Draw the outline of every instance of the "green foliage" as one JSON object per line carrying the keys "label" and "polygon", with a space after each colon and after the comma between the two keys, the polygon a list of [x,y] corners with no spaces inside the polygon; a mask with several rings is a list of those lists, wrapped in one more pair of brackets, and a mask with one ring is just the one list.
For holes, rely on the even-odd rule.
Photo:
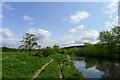
{"label": "green foliage", "polygon": [[14,52],[18,51],[18,49],[6,47],[1,47],[2,51],[5,52]]}
{"label": "green foliage", "polygon": [[96,55],[100,57],[108,57],[108,56],[107,52],[108,54],[107,44],[99,42],[96,44],[95,43],[96,51]]}
{"label": "green foliage", "polygon": [[70,51],[66,49],[61,49],[60,52],[60,54],[70,54]]}
{"label": "green foliage", "polygon": [[58,63],[55,61],[54,61],[48,65],[45,69],[45,71],[44,69],[38,77],[38,79],[41,78],[53,78],[51,79],[55,78],[59,78],[59,70]]}
{"label": "green foliage", "polygon": [[96,52],[96,47],[93,45],[89,43],[85,43],[84,51],[84,55],[89,56],[93,56]]}
{"label": "green foliage", "polygon": [[[47,57],[51,58],[56,62],[57,62],[56,66],[57,64],[57,67],[59,62],[60,63],[63,61],[67,61],[69,65],[69,68],[68,65],[64,64],[63,65],[60,69],[61,69],[63,78],[79,78],[83,80],[85,79],[81,72],[78,71],[75,67],[73,63],[74,62],[69,62],[67,56],[68,55],[62,54],[53,54]],[[51,74],[53,74],[52,72]],[[53,67],[54,69],[54,66]],[[47,73],[46,72],[46,74],[47,74]]]}
{"label": "green foliage", "polygon": [[37,47],[38,47],[37,39],[38,40],[35,36],[35,35],[28,33],[26,33],[25,36],[24,36],[22,41],[19,42],[21,42],[21,46],[19,46],[19,49],[23,50],[27,50],[29,53],[30,56],[32,49],[36,48]]}
{"label": "green foliage", "polygon": [[60,53],[60,49],[59,45],[55,44],[53,47],[54,54],[55,53]]}
{"label": "green foliage", "polygon": [[62,60],[67,60],[67,55],[59,54],[53,54],[48,57],[51,58],[56,61],[59,62],[64,61]]}
{"label": "green foliage", "polygon": [[39,69],[49,61],[50,61],[50,59],[45,57],[39,58],[31,56],[28,56],[26,53],[22,52],[3,52],[2,55],[2,77],[5,78],[31,78],[35,73],[38,69]]}
{"label": "green foliage", "polygon": [[71,79],[69,78],[73,79],[77,79],[77,78],[82,80],[86,80],[83,76],[83,74],[76,69],[75,68],[74,64],[71,62],[69,62],[69,67],[68,65],[64,65],[61,67],[62,75],[63,73],[63,78],[66,78]]}
{"label": "green foliage", "polygon": [[[59,54],[53,54],[47,57],[43,57],[39,58],[38,57],[28,56],[25,52],[23,55],[23,52],[3,52],[2,61],[3,65],[2,63],[2,75],[3,79],[11,78],[14,79],[18,78],[23,79],[21,78],[26,78],[30,79],[35,73],[37,71],[42,68],[42,66],[46,64],[46,63],[50,61],[50,58],[53,58],[53,62],[50,63],[40,74],[37,79],[39,80],[39,78],[48,78],[52,79],[55,78],[59,78],[60,69],[59,69],[58,65],[59,63],[57,62],[60,62],[64,60],[67,60],[67,55]],[[73,77],[77,78],[75,77],[83,78],[83,77],[82,73],[81,73],[75,69],[75,67],[73,63],[71,61],[70,65],[72,66],[68,69],[67,69],[68,67],[66,66],[62,68],[62,71],[66,73],[63,73],[64,78],[69,78],[67,77],[72,78],[70,77],[74,78]],[[66,71],[68,72],[65,72]]]}
{"label": "green foliage", "polygon": [[53,49],[50,47],[45,47],[47,48],[43,48],[42,51],[42,55],[46,57],[54,53]]}
{"label": "green foliage", "polygon": [[99,38],[102,43],[106,43],[107,44],[108,52],[109,56],[112,57],[113,56],[117,58],[118,57],[120,57],[120,27],[118,26],[115,27],[111,29],[113,30],[108,31],[104,31],[100,32],[100,34]]}
{"label": "green foliage", "polygon": [[99,36],[100,42],[96,43],[97,44],[85,43],[84,47],[75,48],[65,49],[68,50],[70,55],[74,54],[78,56],[85,56],[92,57],[107,58],[120,59],[120,28],[118,25],[116,28],[115,26],[112,30],[108,31],[103,31],[98,34],[100,34]]}
{"label": "green foliage", "polygon": [[76,55],[79,56],[94,56],[95,55],[97,51],[96,52],[96,48],[93,44],[87,43],[85,43],[84,47],[76,49],[77,50],[74,50]]}

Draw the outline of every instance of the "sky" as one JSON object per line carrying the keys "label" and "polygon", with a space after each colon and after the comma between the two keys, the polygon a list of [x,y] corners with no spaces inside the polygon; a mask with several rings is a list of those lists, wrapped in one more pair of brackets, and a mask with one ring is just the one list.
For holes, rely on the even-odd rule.
{"label": "sky", "polygon": [[118,24],[118,6],[117,4],[118,0],[112,0],[114,1],[106,2],[3,2],[2,5],[2,11],[0,11],[0,23],[2,24],[0,30],[0,35],[2,35],[2,39],[0,41],[1,46],[16,47],[18,47],[20,45],[20,41],[25,34],[26,32],[34,34],[38,39],[38,42],[42,47],[51,46],[55,44],[57,44],[61,46],[61,47],[77,45],[81,45],[87,42],[94,43],[98,42],[99,40],[98,41],[99,32],[104,30],[108,30],[112,28],[113,26],[117,26]]}

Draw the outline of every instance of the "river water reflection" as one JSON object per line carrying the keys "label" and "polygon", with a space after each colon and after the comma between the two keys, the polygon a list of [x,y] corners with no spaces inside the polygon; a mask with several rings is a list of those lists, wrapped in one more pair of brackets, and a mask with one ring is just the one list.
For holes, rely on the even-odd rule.
{"label": "river water reflection", "polygon": [[79,57],[78,59],[77,57],[77,61],[74,61],[74,63],[77,69],[83,73],[86,78],[120,78],[120,61],[115,61],[102,59],[88,58],[83,58]]}

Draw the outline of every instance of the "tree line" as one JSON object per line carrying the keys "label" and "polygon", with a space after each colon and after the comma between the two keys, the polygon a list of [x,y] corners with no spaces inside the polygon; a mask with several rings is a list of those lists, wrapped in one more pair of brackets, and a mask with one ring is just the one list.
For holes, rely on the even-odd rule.
{"label": "tree line", "polygon": [[26,36],[24,36],[22,41],[21,42],[20,40],[21,44],[18,49],[12,49],[4,47],[2,48],[4,52],[5,51],[15,51],[19,50],[21,51],[25,51],[30,55],[32,55],[32,52],[34,52],[34,56],[47,56],[51,54],[57,54],[55,53],[66,54],[80,56],[96,57],[105,58],[107,58],[120,59],[120,27],[118,26],[116,26],[110,30],[105,31],[101,31],[99,34],[99,42],[95,44],[87,43],[85,43],[83,47],[79,47],[67,48],[68,49],[64,48],[60,48],[59,45],[56,44],[52,47],[41,48],[39,44],[38,46],[38,40],[35,36],[35,35],[27,33],[24,35]]}

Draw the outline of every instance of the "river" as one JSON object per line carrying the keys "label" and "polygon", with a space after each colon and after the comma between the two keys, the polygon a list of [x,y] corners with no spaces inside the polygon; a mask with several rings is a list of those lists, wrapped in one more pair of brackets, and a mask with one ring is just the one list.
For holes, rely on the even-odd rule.
{"label": "river", "polygon": [[103,59],[90,58],[86,58],[81,57],[77,58],[77,61],[74,61],[74,64],[78,70],[82,72],[86,78],[120,78],[120,61],[116,61]]}

